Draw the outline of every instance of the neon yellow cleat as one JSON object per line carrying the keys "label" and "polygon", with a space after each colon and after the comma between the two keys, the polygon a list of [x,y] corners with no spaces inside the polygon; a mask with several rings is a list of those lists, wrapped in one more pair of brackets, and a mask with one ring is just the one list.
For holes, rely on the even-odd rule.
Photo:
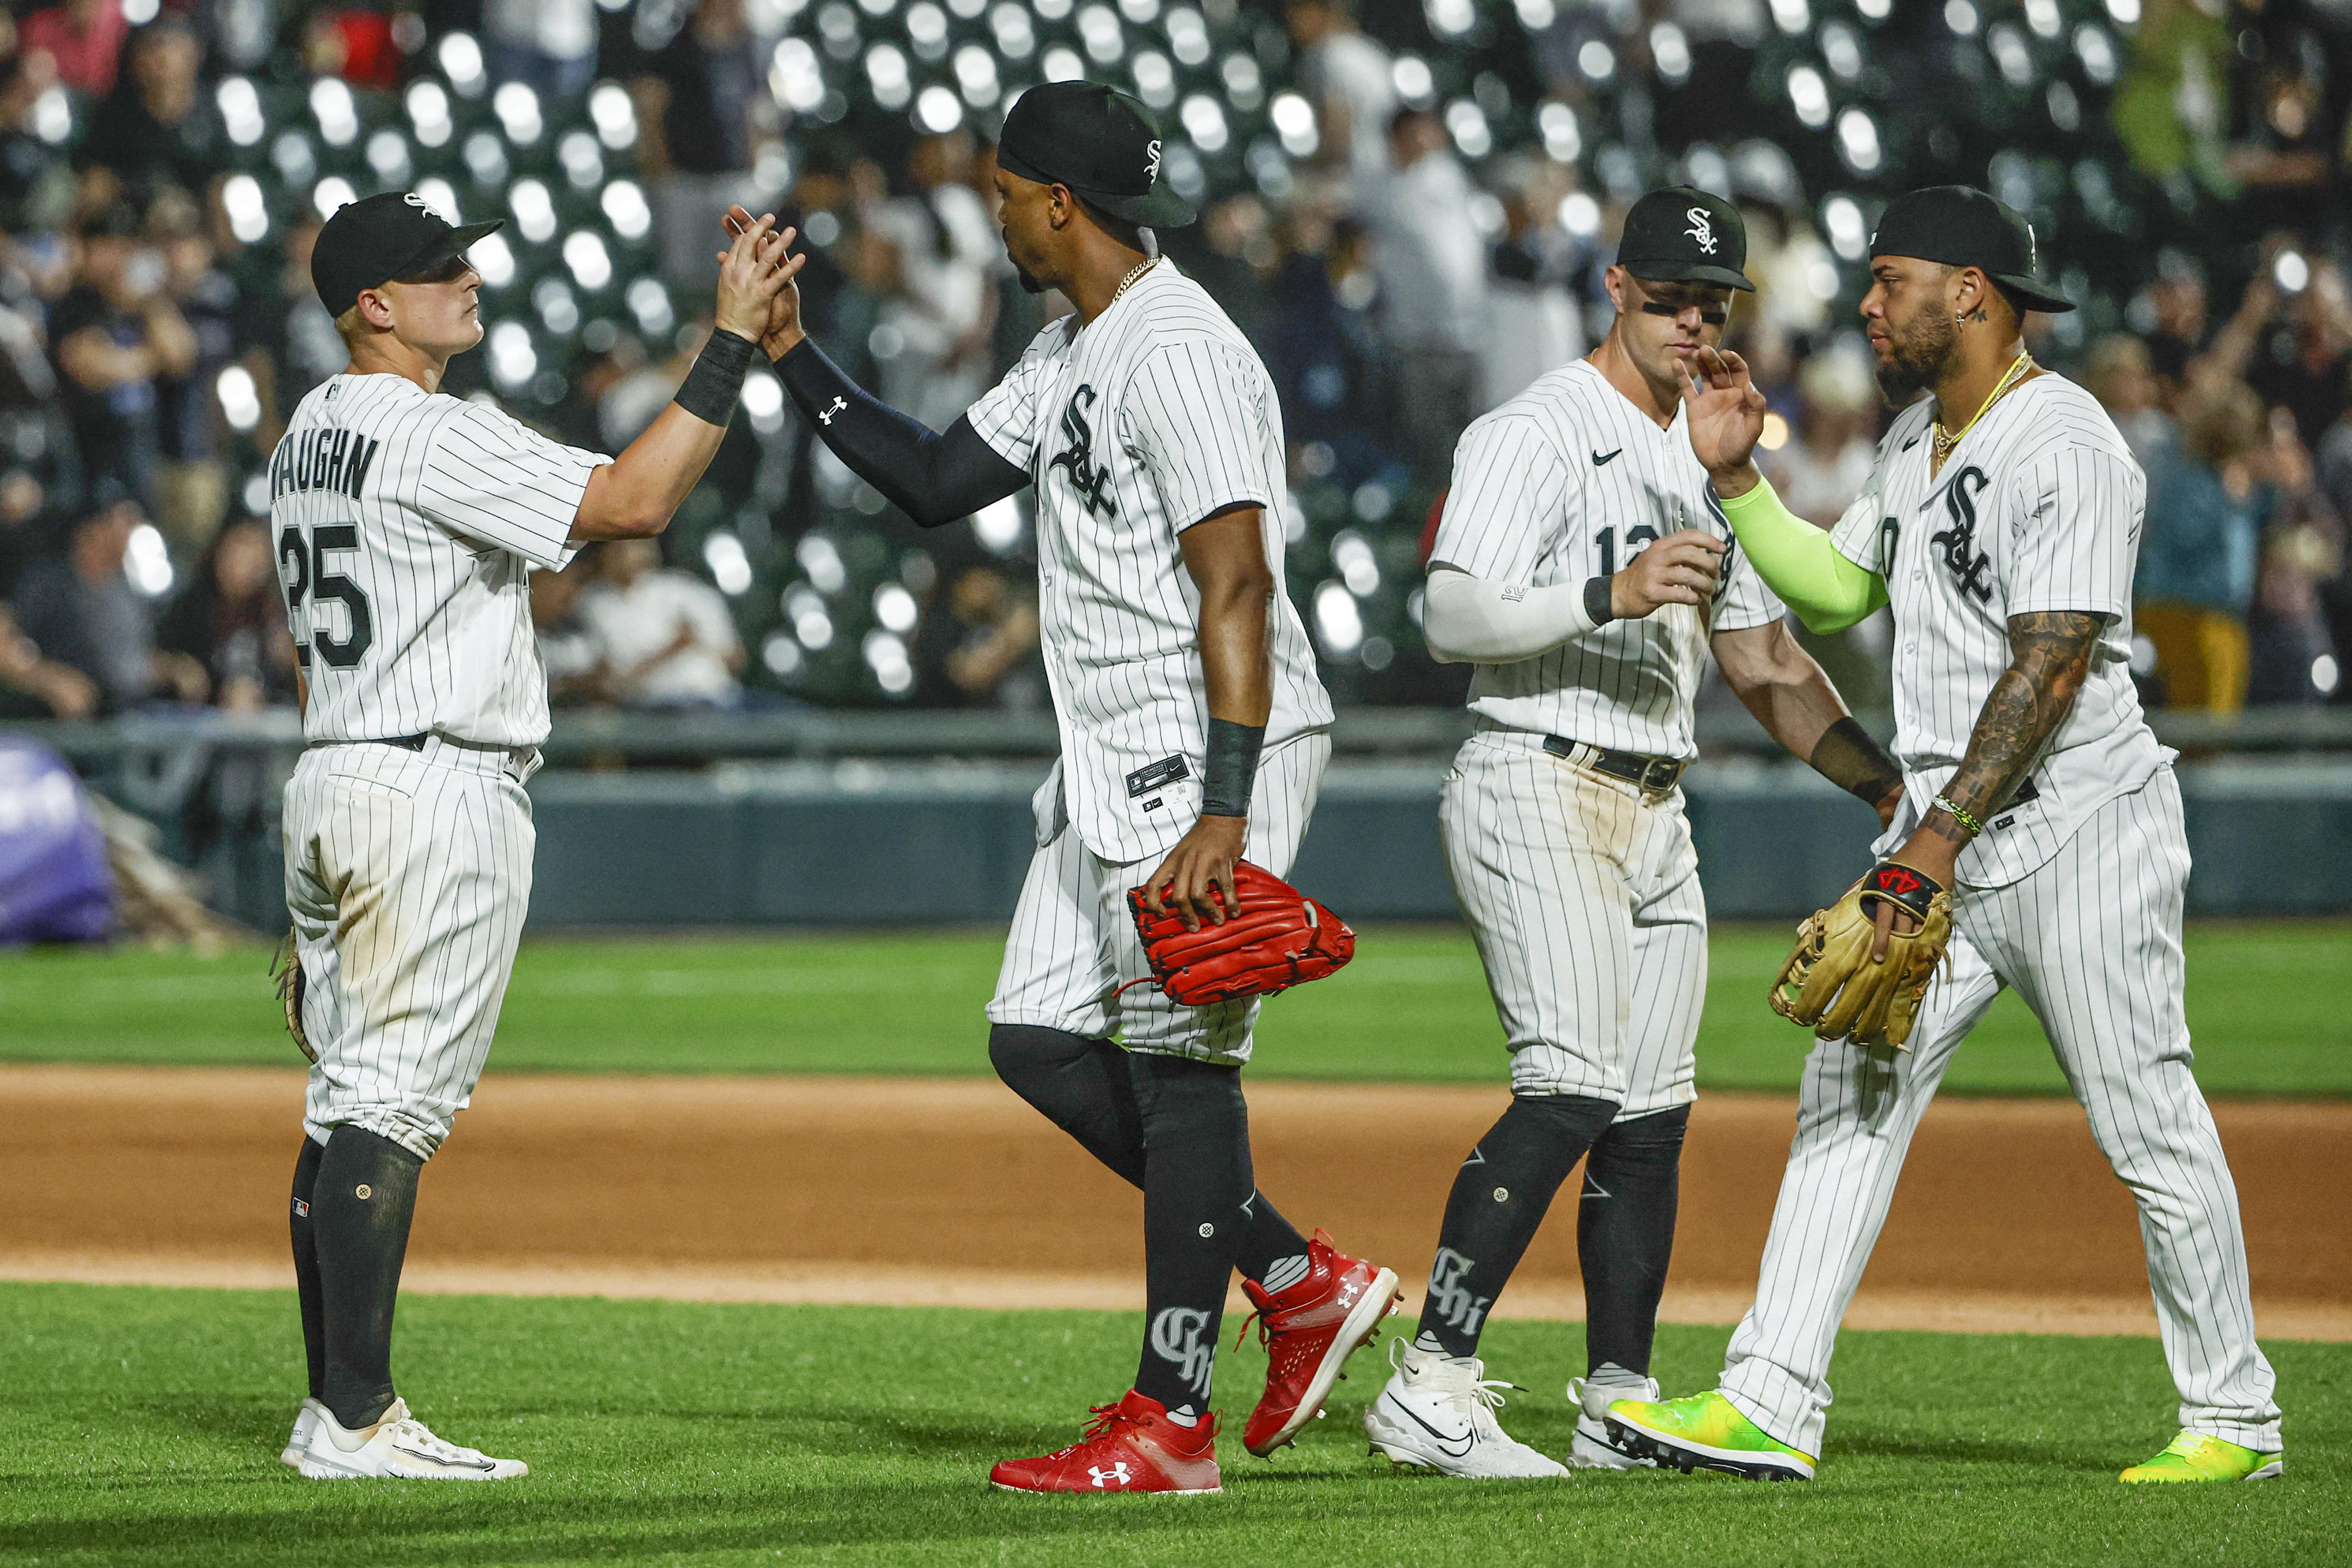
{"label": "neon yellow cleat", "polygon": [[2158,1454],[2147,1462],[2123,1470],[2118,1479],[2125,1483],[2227,1482],[2278,1479],[2284,1475],[2284,1452],[2266,1452],[2242,1447],[2209,1435],[2184,1429]]}
{"label": "neon yellow cleat", "polygon": [[1609,1434],[1628,1450],[1687,1474],[1696,1469],[1705,1469],[1754,1480],[1812,1479],[1816,1460],[1767,1435],[1717,1391],[1659,1403],[1619,1399],[1609,1406],[1604,1419]]}

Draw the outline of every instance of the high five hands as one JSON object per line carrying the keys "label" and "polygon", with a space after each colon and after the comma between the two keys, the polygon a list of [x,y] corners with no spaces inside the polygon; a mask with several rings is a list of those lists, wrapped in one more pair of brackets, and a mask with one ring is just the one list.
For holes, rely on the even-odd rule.
{"label": "high five hands", "polygon": [[753,221],[747,215],[740,228],[729,225],[734,240],[728,250],[719,254],[719,269],[714,328],[759,342],[768,329],[776,298],[784,291],[797,292],[792,280],[806,258],[789,255],[786,248],[793,231],[775,234],[773,214]]}
{"label": "high five hands", "polygon": [[1728,498],[1746,493],[1759,479],[1751,457],[1762,431],[1768,401],[1754,385],[1742,356],[1702,346],[1693,357],[1693,371],[1678,371],[1686,411],[1687,430],[1695,454],[1715,479],[1717,493]]}
{"label": "high five hands", "polygon": [[[800,294],[794,277],[806,260],[806,251],[790,256],[779,269],[783,277],[781,287],[762,301],[763,308],[753,327],[727,327],[753,340],[772,362],[803,340]],[[722,223],[739,248],[746,237],[774,225],[773,214],[756,219],[740,204],[730,206]],[[798,231],[787,227],[772,237],[776,256],[783,256]],[[723,260],[732,252],[720,254]]]}

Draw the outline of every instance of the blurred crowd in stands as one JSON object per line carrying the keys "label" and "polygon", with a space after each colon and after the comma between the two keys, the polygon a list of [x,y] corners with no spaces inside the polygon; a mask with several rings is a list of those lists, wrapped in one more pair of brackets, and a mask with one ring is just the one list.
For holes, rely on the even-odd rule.
{"label": "blurred crowd in stands", "polygon": [[[2149,476],[2134,665],[2151,705],[2214,710],[2344,700],[2352,631],[2352,289],[2343,263],[2352,5],[2331,0],[1441,0],[1366,6],[1054,0],[454,0],[313,6],[292,0],[68,0],[0,17],[0,718],[288,705],[295,686],[260,472],[288,412],[344,358],[308,279],[309,248],[332,201],[392,187],[515,220],[484,270],[491,342],[452,371],[453,392],[494,399],[569,442],[615,452],[659,412],[701,346],[719,213],[738,200],[802,228],[808,319],[826,350],[895,407],[944,428],[1061,307],[1017,287],[995,235],[989,129],[1012,85],[1084,69],[1153,98],[1202,223],[1160,237],[1256,342],[1278,386],[1292,458],[1289,577],[1341,701],[1453,702],[1465,675],[1431,664],[1417,635],[1419,542],[1466,423],[1588,350],[1610,323],[1601,279],[1622,209],[1643,186],[1678,178],[1733,194],[1748,215],[1750,277],[1730,332],[1772,400],[1766,462],[1790,507],[1826,526],[1863,485],[1886,418],[1854,320],[1870,218],[1888,189],[1966,177],[2036,215],[2054,273],[2086,308],[2029,325],[2040,360],[2084,382],[2113,413]],[[924,534],[830,458],[761,372],[712,476],[663,543],[607,546],[535,582],[533,608],[558,703],[646,707],[835,703],[1035,708],[1045,702],[1024,506]],[[1818,645],[1856,706],[1886,705],[1883,621]],[[1986,127],[1938,99],[1948,89],[2012,116]]]}

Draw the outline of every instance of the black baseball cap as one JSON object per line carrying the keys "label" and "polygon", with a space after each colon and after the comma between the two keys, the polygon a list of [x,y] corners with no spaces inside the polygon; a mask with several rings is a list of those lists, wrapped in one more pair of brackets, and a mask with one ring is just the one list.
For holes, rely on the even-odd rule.
{"label": "black baseball cap", "polygon": [[1037,183],[1064,185],[1091,204],[1126,222],[1155,228],[1181,227],[1195,221],[1195,209],[1160,180],[1162,142],[1139,100],[1099,84],[1071,81],[1040,85],[1024,91],[1006,118],[998,142],[997,162],[1006,172]]}
{"label": "black baseball cap", "polygon": [[431,270],[503,225],[503,219],[453,226],[413,193],[383,193],[345,204],[328,219],[316,240],[310,264],[313,285],[331,316],[339,317],[353,307],[361,291]]}
{"label": "black baseball cap", "polygon": [[1731,201],[1691,186],[1671,186],[1641,196],[1627,214],[1616,259],[1638,278],[1655,281],[1689,281],[1726,286],[1738,290],[1753,291],[1754,286],[1743,274],[1747,246],[1743,218]]}
{"label": "black baseball cap", "polygon": [[2038,249],[2031,225],[2021,214],[1986,192],[1963,185],[1941,185],[1916,190],[1895,199],[1884,212],[1871,243],[1871,255],[1908,256],[1952,267],[1977,267],[1983,270],[2020,309],[2060,313],[2074,310],[2075,305],[2034,277]]}

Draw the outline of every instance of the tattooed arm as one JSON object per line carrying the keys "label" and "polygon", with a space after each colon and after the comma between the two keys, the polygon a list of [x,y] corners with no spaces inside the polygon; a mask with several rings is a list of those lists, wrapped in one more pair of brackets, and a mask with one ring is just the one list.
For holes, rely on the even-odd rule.
{"label": "tattooed arm", "polygon": [[[2019,614],[2007,622],[2013,659],[1982,706],[1963,760],[1941,793],[1979,821],[1988,821],[2010,800],[2042,749],[2064,719],[2087,676],[2090,660],[2105,623],[2105,616],[2092,612],[2059,611]],[[1972,837],[1951,814],[1932,810],[1895,858],[1949,885],[1957,855]]]}

